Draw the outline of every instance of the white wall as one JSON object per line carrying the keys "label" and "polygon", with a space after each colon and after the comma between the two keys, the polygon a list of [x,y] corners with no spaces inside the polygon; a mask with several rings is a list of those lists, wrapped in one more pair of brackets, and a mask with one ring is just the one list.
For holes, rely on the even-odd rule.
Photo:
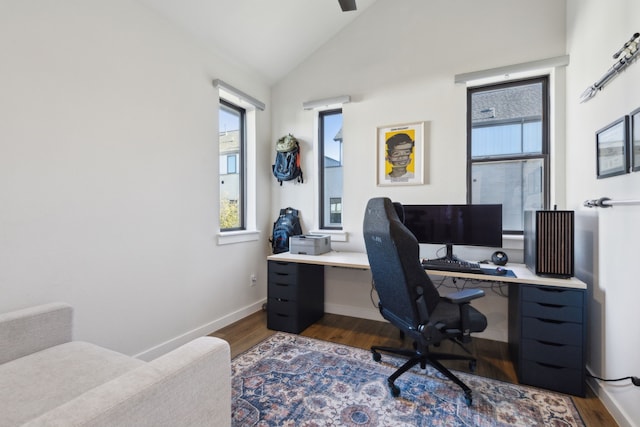
{"label": "white wall", "polygon": [[[547,0],[534,2],[505,0],[476,1],[458,0],[444,2],[417,0],[378,0],[348,27],[316,52],[273,89],[273,138],[291,132],[302,141],[305,184],[272,185],[274,216],[278,207],[292,206],[301,210],[304,232],[314,228],[317,205],[313,192],[316,169],[313,153],[314,135],[314,112],[302,110],[302,102],[342,95],[351,95],[352,102],[344,105],[344,182],[343,224],[348,236],[348,242],[332,242],[333,249],[364,251],[361,229],[364,208],[369,198],[383,195],[404,203],[466,203],[466,86],[454,83],[453,75],[565,55],[565,6],[563,1]],[[398,187],[376,187],[376,126],[426,121],[426,141],[425,185]],[[367,294],[370,278],[367,272],[351,273],[332,269],[327,275],[326,311],[380,319]],[[492,320],[485,337],[507,341],[506,299],[489,293],[478,305]],[[493,250],[467,252],[456,248],[457,254],[474,259],[488,259]],[[523,260],[521,250],[507,249],[513,261]],[[423,247],[423,256],[433,257],[436,249]]]}
{"label": "white wall", "polygon": [[[567,172],[568,180],[567,191],[569,207],[577,210],[577,249],[576,260],[581,278],[588,283],[590,296],[588,369],[595,375],[607,378],[617,378],[627,376],[640,376],[640,368],[637,361],[640,353],[640,335],[637,330],[638,304],[640,293],[637,276],[640,206],[619,206],[610,208],[592,209],[581,207],[585,200],[608,197],[614,200],[640,200],[640,172],[600,180],[596,179],[595,132],[615,120],[640,107],[640,64],[634,63],[612,81],[590,101],[580,104],[579,96],[589,86],[596,82],[614,63],[612,56],[634,33],[639,31],[640,3],[634,0],[613,0],[605,3],[597,0],[568,0],[567,41],[572,60],[567,72]],[[595,383],[601,397],[621,425],[640,425],[640,389],[626,381],[619,383]]]}
{"label": "white wall", "polygon": [[[217,53],[202,48],[163,19],[134,2],[61,0],[55,2],[0,0],[0,270],[0,312],[59,299],[77,307],[76,336],[131,354],[153,355],[195,334],[206,333],[256,308],[266,295],[266,240],[279,208],[291,205],[301,210],[305,232],[316,222],[313,112],[302,111],[302,101],[351,94],[353,103],[345,105],[345,225],[349,241],[332,245],[337,249],[362,250],[361,219],[367,199],[383,194],[406,203],[465,202],[466,89],[452,82],[455,74],[569,54],[572,62],[567,71],[566,156],[567,186],[552,191],[577,213],[576,259],[579,276],[590,285],[589,370],[604,377],[639,375],[635,359],[640,350],[640,337],[633,322],[640,291],[635,282],[635,244],[639,241],[638,206],[591,210],[581,207],[583,200],[605,196],[621,200],[639,198],[640,172],[598,181],[595,177],[594,131],[640,105],[640,65],[634,64],[586,104],[577,104],[578,95],[612,65],[611,55],[634,31],[640,5],[632,0],[567,0],[567,14],[562,1],[456,0],[445,2],[379,0],[349,27],[314,54],[271,91],[262,79]],[[258,114],[258,226],[263,230],[259,242],[217,246],[217,99],[210,82],[218,77],[267,103],[267,111]],[[375,187],[375,126],[413,121],[428,122],[425,185],[414,187]],[[376,316],[368,296],[369,272],[329,269],[326,304],[330,311]],[[277,185],[270,175],[274,140],[290,131],[303,141],[305,183]],[[621,424],[634,425],[640,417],[637,387],[599,384],[601,396]],[[502,323],[505,304],[495,296],[484,310],[494,326]],[[258,287],[248,288],[249,273],[258,273]],[[555,149],[564,156],[564,141],[557,140]]]}
{"label": "white wall", "polygon": [[[211,82],[218,77],[268,104],[267,111],[258,114],[259,158],[270,156],[270,90],[256,73],[243,69],[214,52],[203,49],[156,14],[133,1],[20,1],[4,0],[0,2],[0,208],[0,312],[55,300],[67,301],[76,307],[75,336],[130,354],[161,352],[195,335],[207,333],[259,307],[266,294],[266,243],[272,219],[267,209],[258,210],[258,227],[269,230],[257,242],[217,247],[218,212],[217,93]],[[270,207],[267,161],[258,170],[258,205]],[[259,285],[249,289],[249,273],[257,273]]]}

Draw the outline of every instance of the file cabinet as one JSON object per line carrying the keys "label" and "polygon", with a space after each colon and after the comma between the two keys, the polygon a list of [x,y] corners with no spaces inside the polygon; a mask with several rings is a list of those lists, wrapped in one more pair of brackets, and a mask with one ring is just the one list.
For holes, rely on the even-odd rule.
{"label": "file cabinet", "polygon": [[521,383],[579,396],[585,395],[586,296],[585,290],[533,285],[511,284],[509,288],[509,347],[519,380]]}
{"label": "file cabinet", "polygon": [[324,315],[324,266],[292,262],[274,261],[268,261],[268,289],[267,312],[267,325],[269,329],[298,334]]}

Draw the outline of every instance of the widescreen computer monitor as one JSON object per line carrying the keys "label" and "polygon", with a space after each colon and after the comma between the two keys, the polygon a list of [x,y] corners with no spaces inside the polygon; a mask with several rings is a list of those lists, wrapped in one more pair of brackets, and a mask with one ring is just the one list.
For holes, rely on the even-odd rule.
{"label": "widescreen computer monitor", "polygon": [[502,204],[470,204],[466,205],[403,205],[405,219],[404,224],[415,236],[420,244],[445,244],[448,252],[444,258],[453,261],[458,259],[453,255],[453,245],[481,246],[498,248],[502,247]]}

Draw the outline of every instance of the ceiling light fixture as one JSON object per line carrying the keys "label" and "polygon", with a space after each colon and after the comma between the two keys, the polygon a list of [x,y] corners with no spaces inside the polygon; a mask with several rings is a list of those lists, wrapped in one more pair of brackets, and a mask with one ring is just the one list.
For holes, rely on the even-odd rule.
{"label": "ceiling light fixture", "polygon": [[356,0],[338,0],[341,8],[343,12],[351,11],[355,11],[356,9]]}

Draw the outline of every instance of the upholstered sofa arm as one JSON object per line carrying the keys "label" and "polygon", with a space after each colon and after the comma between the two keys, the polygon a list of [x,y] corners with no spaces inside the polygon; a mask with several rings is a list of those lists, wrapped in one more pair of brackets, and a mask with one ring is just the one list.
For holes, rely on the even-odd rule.
{"label": "upholstered sofa arm", "polygon": [[27,423],[22,427],[70,427],[74,426],[111,427],[134,426],[138,427],[187,426],[231,426],[231,385],[230,350],[227,341],[212,337],[200,337],[149,363],[91,390]]}
{"label": "upholstered sofa arm", "polygon": [[52,303],[0,314],[0,364],[31,354],[56,345],[71,341],[73,325],[73,307],[63,303]]}

